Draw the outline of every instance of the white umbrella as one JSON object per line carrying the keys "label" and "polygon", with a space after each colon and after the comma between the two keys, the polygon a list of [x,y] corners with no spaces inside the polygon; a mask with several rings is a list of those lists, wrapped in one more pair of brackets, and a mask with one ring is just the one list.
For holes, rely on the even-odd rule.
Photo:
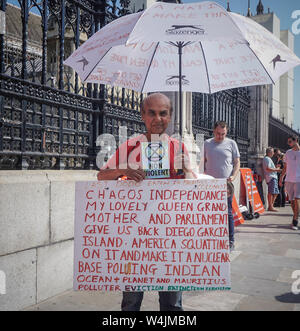
{"label": "white umbrella", "polygon": [[95,34],[71,55],[64,63],[72,67],[84,82],[99,83],[118,86],[142,92],[169,91],[178,91],[181,99],[181,91],[192,92],[213,93],[223,90],[247,86],[272,84],[283,74],[294,67],[300,64],[300,60],[292,51],[270,32],[260,25],[252,20],[237,14],[227,12],[224,8],[213,2],[206,2],[186,4],[156,3],[144,11],[139,13],[128,15],[112,22]]}

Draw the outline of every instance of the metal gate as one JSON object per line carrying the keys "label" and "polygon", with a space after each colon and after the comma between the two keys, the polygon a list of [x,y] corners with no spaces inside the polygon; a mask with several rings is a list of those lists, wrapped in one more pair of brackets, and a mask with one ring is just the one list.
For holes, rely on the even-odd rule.
{"label": "metal gate", "polygon": [[299,133],[288,126],[282,121],[271,116],[269,116],[269,145],[275,148],[280,148],[281,152],[285,152],[290,148],[287,144],[288,138],[291,136],[296,136],[300,137]]}
{"label": "metal gate", "polygon": [[6,0],[1,0],[0,9],[6,13],[6,35],[0,35],[0,169],[95,169],[95,158],[97,153],[95,142],[98,135],[105,132],[116,135],[119,125],[127,125],[129,134],[142,131],[144,127],[139,113],[140,94],[119,89],[113,89],[95,84],[83,84],[76,73],[63,65],[63,61],[88,38],[99,29],[113,19],[129,13],[129,0],[22,0],[18,0],[20,8],[8,4]]}
{"label": "metal gate", "polygon": [[193,133],[195,134],[204,134],[206,140],[212,136],[213,126],[216,121],[225,121],[229,126],[228,136],[236,141],[239,147],[241,158],[241,166],[248,166],[248,149],[249,145],[248,130],[248,114],[250,110],[250,100],[247,88],[238,88],[236,89],[228,90],[216,93],[211,95],[198,93],[193,93],[192,111]]}

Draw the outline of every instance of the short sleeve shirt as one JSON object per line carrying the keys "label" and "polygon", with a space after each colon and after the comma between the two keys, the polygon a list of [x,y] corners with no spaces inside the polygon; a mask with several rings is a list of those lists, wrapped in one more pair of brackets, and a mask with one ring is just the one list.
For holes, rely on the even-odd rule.
{"label": "short sleeve shirt", "polygon": [[215,178],[229,178],[232,174],[234,166],[234,161],[236,158],[240,158],[240,155],[238,147],[235,141],[231,140],[233,139],[226,138],[220,143],[216,142],[214,138],[212,138],[205,141],[204,146],[205,168],[205,174],[212,176]]}
{"label": "short sleeve shirt", "polygon": [[287,182],[295,183],[299,183],[300,181],[300,151],[288,150],[285,155],[283,160],[287,165],[286,179],[284,180]]}
{"label": "short sleeve shirt", "polygon": [[270,157],[266,156],[263,160],[263,166],[264,176],[267,183],[269,183],[270,182],[272,178],[278,179],[277,172],[271,172],[267,171],[267,168],[275,168],[275,167],[274,163]]}
{"label": "short sleeve shirt", "polygon": [[[132,138],[128,140],[119,147],[115,153],[107,162],[101,169],[114,169],[116,168],[125,169],[129,168],[134,169],[142,168],[141,147],[141,142],[147,142],[147,139],[145,135],[139,135],[138,137]],[[185,175],[181,175],[177,173],[176,169],[174,169],[174,159],[176,155],[180,152],[180,145],[178,140],[167,136],[169,147],[170,174],[170,179],[181,179],[185,178]],[[182,150],[185,155],[189,158],[189,154],[184,144],[182,142]]]}

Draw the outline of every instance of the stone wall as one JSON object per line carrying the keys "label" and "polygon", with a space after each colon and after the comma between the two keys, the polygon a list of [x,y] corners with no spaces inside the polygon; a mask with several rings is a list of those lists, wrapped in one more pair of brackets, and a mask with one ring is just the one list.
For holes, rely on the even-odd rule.
{"label": "stone wall", "polygon": [[0,270],[4,272],[6,280],[5,293],[0,294],[0,310],[18,310],[37,303],[66,290],[72,288],[73,264],[74,211],[75,181],[91,181],[96,180],[97,171],[0,171]]}

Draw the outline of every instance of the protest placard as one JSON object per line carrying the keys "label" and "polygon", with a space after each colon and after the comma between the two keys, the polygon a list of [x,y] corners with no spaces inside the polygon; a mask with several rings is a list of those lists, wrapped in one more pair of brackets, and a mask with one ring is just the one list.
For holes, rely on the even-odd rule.
{"label": "protest placard", "polygon": [[244,218],[239,208],[239,206],[236,199],[235,195],[233,195],[232,204],[232,212],[234,220],[235,227],[236,226],[237,226],[244,223]]}
{"label": "protest placard", "polygon": [[179,291],[230,290],[230,273],[227,202],[227,187],[226,180],[219,179],[207,180],[146,180],[139,183],[131,181],[76,182],[74,270],[74,290],[129,291]]}
{"label": "protest placard", "polygon": [[241,185],[242,192],[241,193],[242,196],[247,194],[248,198],[253,210],[253,212],[256,212],[262,215],[265,211],[261,198],[254,180],[252,170],[248,168],[241,168],[240,170],[241,174],[242,182],[245,185]]}

